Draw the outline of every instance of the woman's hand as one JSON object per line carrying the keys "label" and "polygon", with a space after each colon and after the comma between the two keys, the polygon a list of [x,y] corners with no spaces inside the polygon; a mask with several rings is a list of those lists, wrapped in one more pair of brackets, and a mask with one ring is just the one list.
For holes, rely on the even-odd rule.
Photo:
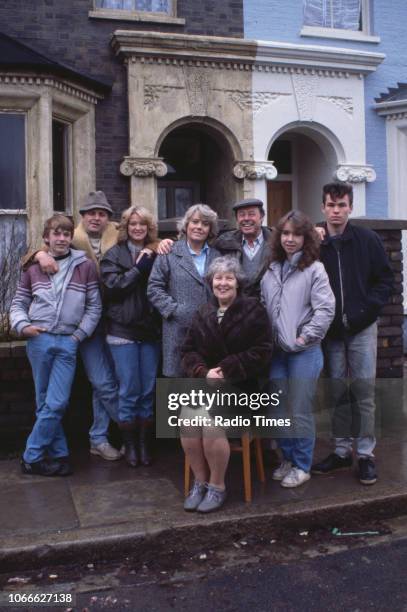
{"label": "woman's hand", "polygon": [[150,256],[154,253],[153,252],[152,250],[147,248],[143,248],[140,252],[136,260],[136,264],[138,263],[143,256],[144,254]]}
{"label": "woman's hand", "polygon": [[296,338],[296,344],[301,346],[305,346],[305,341],[303,337],[300,336]]}
{"label": "woman's hand", "polygon": [[154,258],[152,256],[153,252],[148,249],[143,249],[137,258],[135,265],[139,272],[145,276],[149,276],[154,262]]}
{"label": "woman's hand", "polygon": [[209,378],[220,379],[224,379],[224,376],[221,368],[219,367],[215,368],[213,368],[209,370],[206,377]]}

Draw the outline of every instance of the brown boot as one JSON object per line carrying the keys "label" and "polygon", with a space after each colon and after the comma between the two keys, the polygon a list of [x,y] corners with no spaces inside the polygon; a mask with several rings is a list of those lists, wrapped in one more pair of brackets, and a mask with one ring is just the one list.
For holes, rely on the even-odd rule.
{"label": "brown boot", "polygon": [[138,439],[139,443],[140,463],[144,466],[150,466],[152,462],[151,449],[152,419],[140,419],[139,428],[139,435]]}
{"label": "brown boot", "polygon": [[137,449],[136,444],[136,430],[123,430],[122,433],[123,443],[124,441],[125,452],[124,456],[126,461],[129,466],[133,467],[137,467],[139,464],[139,458]]}

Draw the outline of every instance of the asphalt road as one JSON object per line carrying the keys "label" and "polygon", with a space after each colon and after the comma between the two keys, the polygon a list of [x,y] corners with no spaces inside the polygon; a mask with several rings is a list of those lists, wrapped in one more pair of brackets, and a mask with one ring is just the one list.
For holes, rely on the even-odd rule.
{"label": "asphalt road", "polygon": [[[343,536],[333,533],[331,528],[323,528],[313,531],[298,531],[282,532],[270,540],[237,534],[234,539],[214,550],[193,550],[185,541],[185,550],[181,555],[167,554],[141,562],[138,558],[126,557],[113,562],[100,560],[87,564],[78,559],[75,564],[26,572],[0,575],[0,611],[21,610],[67,611],[90,612],[102,610],[142,612],[209,612],[275,612],[363,612],[367,611],[388,612],[407,612],[407,516],[363,526],[369,534],[352,536],[347,533]],[[2,605],[14,596],[31,594],[73,594],[76,600],[74,605],[29,606],[14,607]]]}
{"label": "asphalt road", "polygon": [[234,612],[268,612],[272,611],[297,612],[322,612],[407,611],[407,540],[370,547],[365,547],[325,556],[277,565],[269,561],[259,563],[255,566],[231,569],[224,571],[219,570],[209,576],[193,578],[189,581],[170,584],[140,584],[136,586],[118,586],[110,592],[96,592],[78,597],[79,610],[86,607],[90,610],[110,609],[143,612],[164,612],[176,610],[180,612],[208,612],[208,610]]}

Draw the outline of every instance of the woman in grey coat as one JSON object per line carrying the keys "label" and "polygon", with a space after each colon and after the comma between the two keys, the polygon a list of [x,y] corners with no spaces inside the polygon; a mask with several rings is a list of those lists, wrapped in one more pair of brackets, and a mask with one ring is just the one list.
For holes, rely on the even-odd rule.
{"label": "woman in grey coat", "polygon": [[261,282],[261,294],[268,313],[274,336],[275,344],[271,365],[270,376],[279,390],[284,390],[279,401],[288,403],[292,418],[289,437],[282,437],[278,440],[284,459],[281,465],[273,474],[273,479],[280,480],[283,487],[297,487],[309,480],[315,439],[313,413],[313,405],[317,383],[323,364],[321,343],[335,314],[335,300],[324,265],[317,260],[319,253],[319,240],[310,220],[301,211],[291,211],[278,222],[272,238],[272,262]]}
{"label": "woman in grey coat", "polygon": [[161,255],[156,258],[148,283],[147,295],[150,301],[163,317],[163,375],[170,377],[183,377],[183,372],[180,363],[180,347],[193,317],[198,308],[209,301],[211,293],[209,288],[205,282],[204,277],[211,262],[221,254],[208,245],[217,234],[217,214],[208,206],[204,204],[195,204],[188,209],[180,224],[180,240],[174,244],[171,252],[166,255]]}

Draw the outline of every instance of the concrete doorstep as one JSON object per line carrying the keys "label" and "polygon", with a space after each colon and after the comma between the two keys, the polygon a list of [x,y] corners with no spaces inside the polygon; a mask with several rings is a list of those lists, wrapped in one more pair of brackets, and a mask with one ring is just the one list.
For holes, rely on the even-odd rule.
{"label": "concrete doorstep", "polygon": [[[81,451],[73,455],[74,475],[64,478],[49,478],[25,476],[21,474],[18,460],[0,461],[0,572],[7,572],[76,561],[89,562],[104,559],[117,559],[130,554],[145,561],[160,554],[188,549],[191,554],[203,547],[217,546],[237,537],[255,536],[269,538],[283,529],[305,530],[316,527],[339,527],[390,518],[407,512],[407,439],[400,440],[400,434],[380,439],[376,452],[379,480],[375,485],[367,487],[360,484],[354,469],[323,476],[315,476],[299,489],[284,489],[270,477],[274,466],[266,466],[266,484],[257,482],[253,465],[253,502],[248,504],[243,501],[243,489],[241,457],[233,453],[227,479],[228,499],[223,509],[213,514],[201,515],[183,512],[183,454],[177,441],[159,441],[154,465],[149,468],[131,469],[123,461],[109,462]],[[315,458],[320,459],[331,451],[328,441],[319,441]]]}

